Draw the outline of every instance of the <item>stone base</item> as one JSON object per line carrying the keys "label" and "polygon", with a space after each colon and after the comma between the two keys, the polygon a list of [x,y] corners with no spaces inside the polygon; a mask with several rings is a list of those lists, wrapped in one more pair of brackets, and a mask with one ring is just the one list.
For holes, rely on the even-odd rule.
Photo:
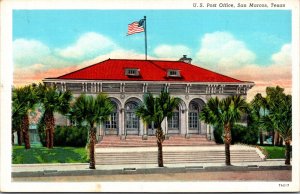
{"label": "stone base", "polygon": [[190,134],[186,134],[185,137],[186,139],[190,139],[191,135]]}
{"label": "stone base", "polygon": [[147,135],[143,135],[142,138],[142,140],[147,140],[148,138],[148,136]]}
{"label": "stone base", "polygon": [[206,134],[207,140],[213,140],[211,138],[211,134]]}
{"label": "stone base", "polygon": [[169,140],[170,136],[171,135],[166,134],[165,136],[165,140]]}
{"label": "stone base", "polygon": [[120,140],[126,140],[126,136],[125,135],[121,135],[120,138]]}
{"label": "stone base", "polygon": [[100,134],[97,139],[98,142],[101,142],[103,138],[102,134],[101,136]]}

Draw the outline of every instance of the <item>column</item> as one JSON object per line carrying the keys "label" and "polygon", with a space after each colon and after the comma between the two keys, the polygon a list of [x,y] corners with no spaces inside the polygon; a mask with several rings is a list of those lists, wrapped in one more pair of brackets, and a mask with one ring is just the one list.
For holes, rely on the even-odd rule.
{"label": "column", "polygon": [[168,134],[168,118],[166,116],[165,121],[165,134]]}
{"label": "column", "polygon": [[148,139],[147,135],[148,137],[147,130],[147,123],[143,123],[143,133],[142,138],[143,140],[147,140]]}
{"label": "column", "polygon": [[118,134],[120,136],[124,135],[123,134],[123,130],[122,129],[124,128],[122,120],[123,116],[124,118],[123,113],[121,108],[118,112],[118,131],[119,129]]}
{"label": "column", "polygon": [[121,122],[120,127],[120,131],[121,139],[125,139],[126,138],[125,127],[125,112],[124,108],[121,108],[120,111],[120,118]]}
{"label": "column", "polygon": [[188,116],[189,110],[187,110],[186,113],[185,117],[186,119],[186,136],[185,134],[186,138],[189,138],[190,137],[189,132],[189,121]]}
{"label": "column", "polygon": [[209,139],[214,140],[216,140],[214,138],[214,134],[213,133],[214,129],[213,126],[210,126],[210,132],[211,138]]}
{"label": "column", "polygon": [[208,124],[206,127],[206,135],[208,140],[211,140],[210,127]]}
{"label": "column", "polygon": [[139,136],[143,136],[144,132],[144,124],[141,118],[139,120]]}
{"label": "column", "polygon": [[186,125],[187,122],[186,117],[185,113],[186,115],[186,110],[182,110],[179,112],[180,116],[180,122],[179,120],[180,128],[180,134],[182,135],[186,134],[187,130]]}

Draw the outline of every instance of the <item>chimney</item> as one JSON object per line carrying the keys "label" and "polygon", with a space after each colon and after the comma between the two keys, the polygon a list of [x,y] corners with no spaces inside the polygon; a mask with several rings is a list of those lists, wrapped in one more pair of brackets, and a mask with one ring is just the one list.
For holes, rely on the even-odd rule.
{"label": "chimney", "polygon": [[191,64],[192,58],[187,58],[187,55],[183,55],[183,57],[178,60],[180,61]]}

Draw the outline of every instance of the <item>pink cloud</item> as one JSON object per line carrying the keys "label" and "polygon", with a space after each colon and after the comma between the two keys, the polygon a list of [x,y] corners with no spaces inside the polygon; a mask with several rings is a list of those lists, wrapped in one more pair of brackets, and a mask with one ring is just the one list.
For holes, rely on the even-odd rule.
{"label": "pink cloud", "polygon": [[275,64],[275,65],[264,67],[253,65],[246,66],[235,70],[227,71],[226,74],[228,75],[244,81],[251,81],[255,82],[255,86],[250,90],[249,91],[247,98],[250,101],[256,93],[262,93],[264,96],[266,87],[274,87],[278,85],[279,86],[285,88],[285,93],[286,93],[290,94],[292,89],[292,69],[291,65],[281,65]]}
{"label": "pink cloud", "polygon": [[44,67],[42,64],[38,64],[28,68],[16,69],[14,72],[14,85],[16,86],[20,86],[27,85],[33,83],[37,83],[41,82],[44,78],[55,77],[77,70],[81,68],[83,68],[83,66],[74,66],[58,68],[48,69],[44,69]]}

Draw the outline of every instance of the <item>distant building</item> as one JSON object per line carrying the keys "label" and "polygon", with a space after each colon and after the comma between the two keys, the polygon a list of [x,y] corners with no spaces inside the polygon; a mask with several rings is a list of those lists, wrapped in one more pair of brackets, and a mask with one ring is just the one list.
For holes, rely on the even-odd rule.
{"label": "distant building", "polygon": [[[208,139],[213,139],[213,128],[199,120],[199,114],[207,101],[212,97],[224,98],[231,95],[241,95],[246,97],[248,90],[254,86],[253,82],[242,81],[208,70],[191,64],[192,59],[188,58],[185,55],[178,61],[146,60],[135,60],[109,59],[70,73],[54,78],[47,78],[42,81],[47,85],[55,85],[62,91],[70,90],[75,97],[83,93],[94,95],[103,92],[107,94],[113,103],[115,107],[110,120],[98,127],[97,136],[114,135],[123,137],[127,135],[145,136],[150,135],[154,135],[155,127],[153,124],[144,124],[141,119],[136,116],[135,109],[143,100],[143,96],[146,92],[150,92],[154,94],[159,94],[162,89],[166,89],[171,95],[181,99],[181,103],[174,111],[171,119],[165,120],[163,128],[168,135],[179,134],[188,136],[191,134],[199,134],[206,135]],[[57,123],[67,125],[71,123],[65,118],[61,117],[57,117]]]}

